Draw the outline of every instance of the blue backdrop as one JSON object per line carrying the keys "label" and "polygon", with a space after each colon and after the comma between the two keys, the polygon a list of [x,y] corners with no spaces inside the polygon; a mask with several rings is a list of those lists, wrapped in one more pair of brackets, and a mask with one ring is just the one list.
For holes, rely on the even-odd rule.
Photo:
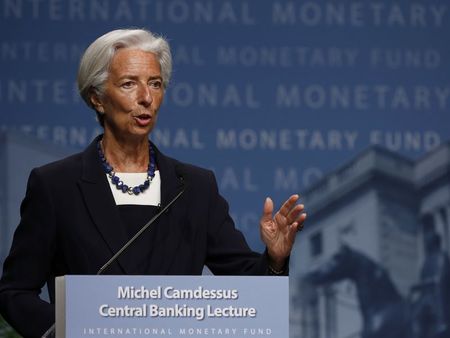
{"label": "blue backdrop", "polygon": [[265,195],[271,196],[279,203],[292,193],[303,193],[373,144],[417,162],[450,138],[450,45],[448,41],[450,30],[450,8],[447,0],[421,1],[397,0],[360,1],[348,0],[280,1],[156,0],[1,0],[0,5],[0,128],[4,131],[18,131],[50,144],[82,150],[99,131],[94,114],[80,99],[75,89],[76,72],[81,52],[98,36],[110,30],[125,27],[145,27],[168,38],[173,51],[174,69],[172,81],[166,93],[157,128],[151,137],[166,154],[188,162],[214,169],[222,193],[229,200],[234,218],[255,249],[262,250],[258,233],[258,221]]}

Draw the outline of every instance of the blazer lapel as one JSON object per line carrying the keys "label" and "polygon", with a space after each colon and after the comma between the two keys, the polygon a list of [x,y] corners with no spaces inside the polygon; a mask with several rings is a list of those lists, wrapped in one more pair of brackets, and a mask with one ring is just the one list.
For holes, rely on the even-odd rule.
{"label": "blazer lapel", "polygon": [[[107,244],[111,252],[111,258],[126,242],[128,237],[123,225],[108,183],[99,158],[96,147],[96,143],[101,136],[98,136],[83,153],[83,172],[81,180],[79,182],[79,186],[85,201],[86,205],[95,225],[98,229],[102,237]],[[130,274],[130,259],[125,251],[119,258],[117,262],[122,269],[122,273]],[[113,266],[111,266],[111,270],[105,270],[106,274],[111,273]]]}
{"label": "blazer lapel", "polygon": [[[155,240],[152,255],[149,274],[167,274],[174,258],[175,258],[180,241],[182,237],[184,221],[186,217],[187,199],[187,191],[160,217],[158,224],[160,229],[158,238]],[[160,171],[161,181],[161,206],[164,207],[182,190],[187,187],[184,181],[186,180],[181,171],[182,164],[172,159],[165,156],[152,144],[155,149],[157,164]]]}

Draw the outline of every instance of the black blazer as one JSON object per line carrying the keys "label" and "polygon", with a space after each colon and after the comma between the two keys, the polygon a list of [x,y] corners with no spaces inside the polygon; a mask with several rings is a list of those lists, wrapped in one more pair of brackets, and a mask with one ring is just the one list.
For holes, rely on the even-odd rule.
{"label": "black blazer", "polygon": [[[122,223],[96,149],[97,138],[85,151],[62,160],[32,170],[28,182],[26,194],[21,206],[21,221],[15,232],[10,254],[5,261],[3,274],[0,284],[0,310],[5,319],[25,337],[40,337],[55,321],[54,306],[43,301],[38,296],[43,286],[47,283],[51,302],[54,303],[54,277],[68,274],[95,274],[99,269],[129,238]],[[145,271],[136,263],[141,255],[141,249],[146,245],[144,236],[140,243],[131,246],[105,273],[110,274],[200,275],[205,264],[215,274],[240,275],[261,275],[267,273],[268,261],[266,254],[261,255],[251,251],[241,233],[236,229],[229,215],[227,202],[219,195],[215,178],[211,171],[183,163],[163,155],[155,147],[157,164],[161,174],[161,205],[165,205],[181,190],[185,181],[187,185],[186,191],[153,226],[158,227],[157,237],[153,242],[150,260]]]}

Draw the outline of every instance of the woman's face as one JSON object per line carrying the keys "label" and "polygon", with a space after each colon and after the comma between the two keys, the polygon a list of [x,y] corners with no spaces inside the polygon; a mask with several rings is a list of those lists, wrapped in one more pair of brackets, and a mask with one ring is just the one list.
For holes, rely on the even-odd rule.
{"label": "woman's face", "polygon": [[153,53],[139,50],[126,49],[119,49],[113,57],[108,77],[105,83],[103,96],[92,95],[91,99],[94,105],[99,112],[104,114],[104,122],[105,134],[111,133],[118,138],[140,137],[144,136],[147,137],[152,130],[156,122],[158,110],[163,100],[164,91],[162,81],[160,65],[156,57]]}

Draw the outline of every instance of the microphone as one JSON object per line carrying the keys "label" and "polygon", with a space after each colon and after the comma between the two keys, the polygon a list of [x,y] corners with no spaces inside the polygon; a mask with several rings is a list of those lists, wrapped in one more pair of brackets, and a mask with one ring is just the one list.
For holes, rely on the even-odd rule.
{"label": "microphone", "polygon": [[[183,186],[181,190],[171,199],[167,205],[160,209],[160,211],[145,224],[129,241],[125,243],[119,251],[118,251],[97,271],[96,275],[102,275],[107,268],[114,262],[115,262],[120,255],[149,227],[165,212],[178,200],[185,191],[187,187],[186,180],[185,182],[184,177],[180,172],[176,166],[176,171],[178,179],[182,182]],[[55,323],[43,334],[42,338],[55,338],[56,328]]]}
{"label": "microphone", "polygon": [[139,238],[144,231],[149,227],[165,212],[170,208],[170,206],[176,202],[186,190],[186,185],[184,179],[182,175],[178,175],[178,178],[183,182],[183,187],[166,206],[162,207],[159,212],[148,221],[129,241],[125,243],[119,251],[118,251],[97,271],[96,275],[102,275],[107,268],[114,262],[115,262],[120,255],[138,238]]}

